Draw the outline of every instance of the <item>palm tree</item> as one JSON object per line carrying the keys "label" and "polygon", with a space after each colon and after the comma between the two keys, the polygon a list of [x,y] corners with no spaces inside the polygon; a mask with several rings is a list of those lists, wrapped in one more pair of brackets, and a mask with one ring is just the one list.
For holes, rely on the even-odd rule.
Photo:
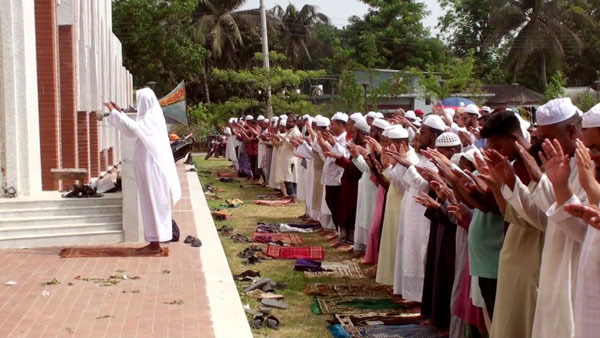
{"label": "palm tree", "polygon": [[269,11],[271,16],[279,19],[280,25],[280,31],[283,36],[287,38],[287,46],[284,54],[291,60],[293,66],[297,68],[302,65],[304,59],[311,61],[311,56],[307,46],[309,42],[315,40],[310,36],[315,25],[319,23],[329,24],[330,20],[327,16],[317,11],[317,7],[310,5],[304,5],[299,12],[293,4],[289,4],[285,11],[278,5],[274,7]]}
{"label": "palm tree", "polygon": [[527,63],[531,61],[538,64],[537,72],[542,82],[543,90],[547,85],[547,68],[558,68],[568,49],[578,54],[581,53],[582,44],[577,34],[567,27],[567,23],[576,23],[582,20],[589,22],[593,20],[583,11],[579,11],[572,0],[499,0],[498,6],[491,16],[491,22],[492,32],[483,45],[487,47],[509,39],[517,32],[511,45],[505,66],[507,71],[512,72],[515,83],[517,76]]}

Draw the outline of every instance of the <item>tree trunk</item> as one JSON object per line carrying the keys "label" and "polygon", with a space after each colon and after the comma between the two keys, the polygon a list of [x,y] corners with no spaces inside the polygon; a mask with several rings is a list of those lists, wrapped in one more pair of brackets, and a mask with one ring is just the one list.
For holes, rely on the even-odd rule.
{"label": "tree trunk", "polygon": [[210,103],[210,97],[208,85],[208,64],[206,58],[203,61],[204,65],[203,74],[202,74],[204,90],[205,90],[205,95],[206,103]]}
{"label": "tree trunk", "polygon": [[540,70],[542,82],[542,92],[546,92],[545,91],[547,87],[547,83],[546,64],[546,58],[544,53],[541,53],[540,62]]}

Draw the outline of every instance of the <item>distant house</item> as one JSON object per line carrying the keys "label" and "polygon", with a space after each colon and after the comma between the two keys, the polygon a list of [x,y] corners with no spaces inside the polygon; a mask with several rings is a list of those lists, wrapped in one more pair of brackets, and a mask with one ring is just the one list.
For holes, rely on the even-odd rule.
{"label": "distant house", "polygon": [[589,87],[566,87],[565,90],[566,96],[570,98],[576,104],[578,104],[582,95],[586,94],[590,94],[596,96],[594,97],[598,97],[598,92],[595,90]]}

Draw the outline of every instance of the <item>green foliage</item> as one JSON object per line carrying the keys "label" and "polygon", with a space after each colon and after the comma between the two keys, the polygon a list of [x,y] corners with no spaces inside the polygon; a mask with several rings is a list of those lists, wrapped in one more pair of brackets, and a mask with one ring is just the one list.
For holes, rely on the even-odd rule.
{"label": "green foliage", "polygon": [[566,95],[565,88],[567,80],[566,79],[561,72],[555,72],[550,78],[548,85],[544,94],[546,100],[550,100],[556,98],[564,97]]}
{"label": "green foliage", "polygon": [[353,70],[347,70],[342,72],[340,79],[339,95],[336,101],[331,108],[337,111],[352,112],[361,111],[365,111],[364,93],[364,89],[361,85],[357,83],[355,73]]}
{"label": "green foliage", "polygon": [[585,112],[589,111],[592,107],[599,103],[598,97],[597,94],[595,94],[591,92],[585,92],[580,95],[578,99],[575,103],[578,108],[584,112]]}

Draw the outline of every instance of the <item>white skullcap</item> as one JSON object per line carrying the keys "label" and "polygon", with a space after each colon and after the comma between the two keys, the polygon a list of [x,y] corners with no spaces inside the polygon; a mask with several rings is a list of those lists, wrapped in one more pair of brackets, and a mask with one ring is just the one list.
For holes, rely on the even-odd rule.
{"label": "white skullcap", "polygon": [[577,107],[573,105],[570,98],[557,98],[549,101],[545,104],[539,107],[536,112],[536,119],[539,126],[551,125],[559,123],[567,120],[576,114],[582,114]]}
{"label": "white skullcap", "polygon": [[415,112],[411,110],[407,111],[404,115],[404,117],[408,119],[415,120],[417,119]]}
{"label": "white skullcap", "polygon": [[308,116],[307,121],[310,123],[308,124],[312,124],[314,120],[315,119],[311,116]]}
{"label": "white skullcap", "polygon": [[366,116],[367,117],[369,117],[373,119],[377,118],[377,113],[373,111],[369,111]]}
{"label": "white skullcap", "polygon": [[597,104],[593,107],[587,112],[583,115],[583,119],[582,126],[584,128],[595,128],[600,127],[600,103],[598,104]]}
{"label": "white skullcap", "polygon": [[396,127],[391,125],[387,127],[386,127],[383,132],[382,134],[384,137],[388,137],[389,136],[389,132]]}
{"label": "white skullcap", "polygon": [[464,110],[465,113],[476,115],[479,117],[480,115],[479,108],[474,104],[470,104],[466,106]]}
{"label": "white skullcap", "polygon": [[439,130],[442,131],[446,130],[446,124],[445,124],[440,116],[430,114],[424,119],[423,124],[433,129]]}
{"label": "white skullcap", "polygon": [[246,121],[249,121],[254,120],[254,117],[251,115],[247,115],[245,118]]}
{"label": "white skullcap", "polygon": [[387,137],[390,139],[404,139],[409,138],[409,135],[407,130],[401,126],[400,125],[396,125],[391,128],[388,133]]}
{"label": "white skullcap", "polygon": [[279,119],[279,117],[275,116],[271,118],[272,123],[273,122],[277,122]]}
{"label": "white skullcap", "polygon": [[319,114],[315,116],[315,118],[319,118],[323,116]]}
{"label": "white skullcap", "polygon": [[387,121],[383,119],[377,118],[372,122],[372,126],[385,130],[388,127],[390,127],[390,123]]}
{"label": "white skullcap", "polygon": [[304,114],[306,115],[303,115],[302,119],[304,120],[308,120],[310,116],[309,114]]}
{"label": "white skullcap", "polygon": [[265,117],[263,115],[259,115],[257,118],[257,122],[258,120],[259,122],[265,120]]}
{"label": "white skullcap", "polygon": [[480,152],[478,148],[472,148],[468,150],[469,151],[454,154],[451,159],[451,162],[457,165],[458,165],[461,158],[463,157],[465,158],[472,163],[475,163],[475,153],[480,154]]}
{"label": "white skullcap", "polygon": [[355,122],[355,123],[358,122],[359,119],[363,118],[363,116],[360,112],[356,112],[352,114],[351,114],[349,118]]}
{"label": "white skullcap", "polygon": [[287,115],[283,114],[281,116],[280,114],[280,119],[287,119]]}
{"label": "white skullcap", "polygon": [[370,127],[366,121],[366,120],[361,114],[361,117],[355,121],[354,127],[358,130],[367,134],[371,133],[370,132]]}
{"label": "white skullcap", "polygon": [[383,113],[379,112],[376,112],[376,118],[384,119],[384,117],[385,117]]}
{"label": "white skullcap", "polygon": [[454,118],[456,111],[452,108],[444,108],[444,111],[449,118],[452,119]]}
{"label": "white skullcap", "polygon": [[238,118],[232,118],[233,123],[234,123],[238,122]]}
{"label": "white skullcap", "polygon": [[487,106],[483,106],[481,109],[481,111],[488,112],[488,113],[492,112],[492,109],[491,108]]}
{"label": "white skullcap", "polygon": [[435,146],[438,147],[451,147],[455,146],[462,145],[462,143],[458,135],[451,132],[445,132],[438,136],[438,137],[435,142]]}
{"label": "white skullcap", "polygon": [[335,120],[346,122],[348,121],[348,115],[342,112],[336,112],[331,119],[332,121]]}
{"label": "white skullcap", "polygon": [[224,129],[224,134],[230,136],[232,135],[231,131],[232,130],[228,127]]}
{"label": "white skullcap", "polygon": [[328,127],[330,124],[330,120],[327,118],[322,116],[315,118],[317,126],[318,127]]}

